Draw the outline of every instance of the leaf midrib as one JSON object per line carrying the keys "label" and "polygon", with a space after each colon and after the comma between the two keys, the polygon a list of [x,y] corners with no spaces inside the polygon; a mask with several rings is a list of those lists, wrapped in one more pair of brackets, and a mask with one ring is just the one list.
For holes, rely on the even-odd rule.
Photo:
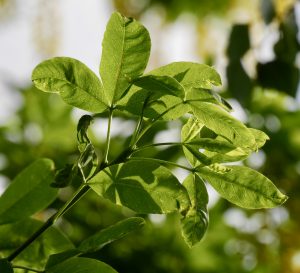
{"label": "leaf midrib", "polygon": [[117,79],[113,82],[115,82],[113,90],[113,94],[112,103],[113,105],[115,100],[116,94],[116,89],[118,82],[120,74],[121,68],[123,67],[124,57],[124,49],[126,33],[126,25],[122,16],[122,24],[123,34],[122,41],[121,58],[120,63],[117,69],[117,73],[114,75],[116,75],[115,79]]}
{"label": "leaf midrib", "polygon": [[[278,199],[276,196],[276,201],[275,201],[270,197],[264,193],[259,192],[252,188],[246,185],[242,184],[239,183],[231,180],[226,179],[222,179],[221,177],[221,181],[226,181],[228,183],[234,184],[241,187],[241,188],[245,188],[255,193],[259,193],[261,195],[265,198],[269,200],[278,205],[281,204],[280,200],[281,200],[278,196]],[[218,173],[211,170],[207,167],[203,167],[209,169],[209,171],[215,174],[218,174],[219,177],[219,175]],[[230,170],[235,170],[232,167],[226,166],[232,169]],[[199,171],[200,175],[202,174]],[[279,201],[277,204],[277,200]]]}
{"label": "leaf midrib", "polygon": [[[105,105],[106,106],[107,106],[104,102],[99,99],[99,98],[85,90],[84,88],[76,84],[65,79],[63,79],[55,77],[43,77],[39,78],[33,79],[33,82],[37,80],[42,80],[53,79],[58,80],[64,82],[65,82],[70,85],[74,86],[79,89],[83,91],[85,93],[99,102]],[[56,93],[64,93],[64,91],[59,91]]]}

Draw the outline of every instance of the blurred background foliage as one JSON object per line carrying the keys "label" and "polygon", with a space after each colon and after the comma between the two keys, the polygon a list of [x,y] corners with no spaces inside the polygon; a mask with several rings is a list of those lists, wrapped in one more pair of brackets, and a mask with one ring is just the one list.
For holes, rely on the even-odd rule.
{"label": "blurred background foliage", "polygon": [[[300,3],[292,0],[258,0],[254,1],[232,0],[115,0],[109,2],[111,10],[115,9],[126,15],[138,18],[146,24],[154,41],[150,67],[155,67],[174,60],[175,53],[192,50],[190,57],[194,62],[204,62],[215,66],[221,74],[224,85],[220,91],[233,105],[236,115],[250,126],[265,131],[271,138],[261,151],[251,156],[245,163],[265,174],[290,197],[284,206],[270,210],[248,211],[240,209],[219,198],[214,191],[210,190],[210,223],[208,231],[202,242],[192,249],[188,249],[180,235],[177,216],[144,215],[148,223],[145,228],[119,241],[112,243],[93,256],[110,264],[120,272],[158,272],[210,273],[215,272],[300,273],[300,164],[299,43]],[[82,113],[66,105],[56,96],[39,92],[29,85],[17,83],[6,77],[5,70],[1,67],[0,85],[10,90],[17,105],[8,117],[2,110],[0,121],[0,181],[2,190],[20,170],[37,158],[48,157],[54,159],[58,168],[72,162],[77,155],[76,138],[76,123]],[[60,221],[59,226],[75,244],[100,229],[131,215],[131,211],[114,206],[90,193]],[[60,22],[65,15],[60,10],[59,1],[43,1],[36,5],[36,12],[31,22],[34,50],[43,58],[55,56],[62,41]],[[134,129],[134,121],[120,115],[114,124],[112,144],[112,156],[116,156]],[[22,1],[12,0],[0,0],[0,26],[4,26],[17,18]],[[104,142],[107,119],[99,118],[94,123],[90,132],[100,157]],[[159,123],[145,141],[157,140],[165,137],[166,133],[177,134],[181,121],[169,124]],[[72,189],[62,189],[58,198],[47,211],[34,215],[37,220],[44,220],[70,196]],[[153,156],[180,160],[179,149],[164,149],[151,151]],[[179,40],[186,40],[188,47],[178,49],[171,57],[166,57],[166,50],[160,50],[159,46],[171,51],[173,45]],[[11,246],[0,243],[0,252],[9,250]],[[182,37],[182,29],[191,36]],[[14,72],[18,76],[18,65]],[[162,40],[165,34],[169,40]]]}

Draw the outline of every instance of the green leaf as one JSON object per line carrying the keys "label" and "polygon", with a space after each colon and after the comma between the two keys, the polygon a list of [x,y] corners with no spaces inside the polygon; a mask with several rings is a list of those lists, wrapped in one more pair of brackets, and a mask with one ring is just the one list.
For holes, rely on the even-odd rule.
{"label": "green leaf", "polygon": [[254,136],[256,145],[256,150],[257,150],[263,146],[264,146],[264,145],[269,138],[267,134],[266,134],[262,131],[252,128],[248,128],[253,136]]}
{"label": "green leaf", "polygon": [[242,166],[224,166],[216,164],[208,167],[197,168],[199,175],[207,180],[216,190],[222,197],[239,206],[250,209],[271,208],[282,204],[287,200],[287,196],[283,195],[270,180],[258,172],[249,168]]}
{"label": "green leaf", "polygon": [[75,257],[58,264],[57,266],[54,266],[45,271],[45,273],[117,273],[113,268],[106,264],[97,260],[91,259],[89,258]]}
{"label": "green leaf", "polygon": [[[39,269],[43,269],[45,263],[49,256],[55,253],[64,251],[70,249],[74,248],[73,244],[57,229],[53,227],[51,227],[46,231],[26,249],[13,260],[18,264],[21,264],[25,266],[33,267]],[[27,219],[22,221],[11,224],[8,224],[0,226],[0,253],[5,256],[10,254],[27,240],[33,233],[35,231],[39,229],[43,223],[39,221],[31,219]]]}
{"label": "green leaf", "polygon": [[87,134],[87,131],[93,120],[93,117],[89,115],[84,115],[79,119],[77,127],[77,134],[78,148],[81,153],[84,152],[85,149],[88,144],[91,143],[91,142]]}
{"label": "green leaf", "polygon": [[16,177],[11,183],[7,189],[0,198],[0,224],[4,224],[13,222],[24,219],[45,208],[57,197],[57,190],[50,187],[50,185],[54,178],[54,163],[49,159],[39,159],[30,165],[20,173]]}
{"label": "green leaf", "polygon": [[44,92],[59,93],[59,94],[65,102],[73,106],[92,112],[99,113],[103,112],[107,109],[106,100],[103,93],[103,88],[99,79],[89,68],[79,61],[71,58],[63,57],[57,57],[45,61],[39,64],[34,70],[32,74],[32,80],[36,87]]}
{"label": "green leaf", "polygon": [[164,66],[147,73],[152,75],[165,76],[165,75],[173,77],[184,86],[187,91],[190,87],[196,88],[211,89],[212,85],[217,86],[221,86],[221,79],[219,75],[214,68],[207,65],[203,64],[188,62],[174,62]]}
{"label": "green leaf", "polygon": [[[118,103],[117,107],[119,110],[128,112],[139,117],[143,111],[143,116],[149,118],[154,119],[159,118],[165,120],[171,120],[176,119],[182,116],[191,110],[189,105],[180,98],[173,95],[163,95],[159,93],[155,95],[149,96],[149,92],[144,89],[138,89],[134,85],[128,92]],[[145,101],[147,102],[145,106]]]}
{"label": "green leaf", "polygon": [[183,185],[187,190],[191,201],[191,205],[188,211],[181,220],[181,226],[182,234],[185,240],[189,247],[193,246],[201,240],[205,233],[207,229],[208,223],[208,214],[207,209],[208,199],[208,195],[205,184],[200,177],[196,174],[191,174],[184,180]]}
{"label": "green leaf", "polygon": [[0,259],[0,267],[1,273],[13,273],[13,269],[11,263],[6,259]]}
{"label": "green leaf", "polygon": [[109,103],[113,104],[118,101],[130,86],[132,81],[142,75],[147,65],[150,53],[151,43],[149,34],[145,27],[135,20],[131,18],[127,18],[116,12],[112,14],[107,26],[102,44],[102,56],[100,66],[100,74]]}
{"label": "green leaf", "polygon": [[70,164],[66,164],[65,167],[62,168],[57,170],[55,174],[54,180],[51,184],[51,187],[58,188],[63,188],[68,186],[71,185],[72,181],[77,177],[78,172],[78,168],[76,164],[74,165]]}
{"label": "green leaf", "polygon": [[218,105],[228,112],[232,111],[232,109],[231,105],[216,92],[212,90],[203,89],[197,88],[192,88],[190,89],[189,89],[186,96],[186,100],[199,101],[213,103]]}
{"label": "green leaf", "polygon": [[173,96],[184,98],[185,94],[185,91],[181,84],[175,79],[171,77],[167,76],[146,75],[137,79],[133,82],[134,85],[139,87],[147,91],[155,98],[160,97],[163,95],[175,95]]}
{"label": "green leaf", "polygon": [[77,134],[78,148],[80,152],[80,156],[78,160],[76,166],[75,164],[73,168],[78,167],[80,171],[84,181],[88,180],[94,173],[96,171],[98,164],[98,158],[95,149],[90,140],[87,134],[88,127],[89,127],[93,119],[90,115],[85,115],[80,118],[80,119],[78,123],[77,130]]}
{"label": "green leaf", "polygon": [[[194,162],[194,159],[198,160],[197,161],[195,165],[198,166],[199,164],[208,165],[212,164],[211,160],[206,155],[199,151],[196,147],[188,145],[184,145],[184,150],[186,150],[194,156],[194,158],[192,162]],[[188,160],[191,159],[189,155],[188,157]]]}
{"label": "green leaf", "polygon": [[114,165],[103,170],[93,177],[88,183],[95,192],[101,196],[119,205],[125,206],[139,213],[170,213],[179,210],[185,210],[189,205],[190,201],[187,193],[184,187],[179,182],[175,176],[166,168],[154,162],[144,161],[130,161],[123,164]]}
{"label": "green leaf", "polygon": [[133,217],[121,221],[107,228],[101,230],[92,236],[86,239],[79,245],[78,250],[84,253],[94,252],[102,248],[106,245],[110,243],[123,237],[133,231],[142,227],[145,223],[144,219],[140,217]]}
{"label": "green leaf", "polygon": [[185,156],[192,166],[198,166],[201,164],[207,165],[215,163],[234,162],[238,161],[243,160],[249,156],[249,153],[243,149],[234,145],[223,138],[218,136],[212,135],[206,131],[208,130],[200,121],[193,117],[192,116],[182,128],[181,137],[184,144],[183,149]]}
{"label": "green leaf", "polygon": [[48,269],[73,257],[76,256],[80,255],[82,253],[77,249],[70,249],[59,253],[57,253],[50,255],[45,266],[45,270],[47,271]]}
{"label": "green leaf", "polygon": [[[199,136],[200,132],[204,125],[200,122],[194,117],[190,117],[186,123],[182,128],[181,133],[181,139],[182,143],[185,143],[190,141],[194,139],[199,139]],[[190,163],[193,167],[199,165],[200,163],[191,151],[184,146],[183,145],[183,150],[186,158]]]}
{"label": "green leaf", "polygon": [[245,125],[239,121],[234,118],[226,112],[221,109],[217,106],[209,103],[203,102],[197,102],[193,101],[189,103],[196,118],[207,127],[236,146],[241,147],[248,150],[253,150],[255,146],[255,138]]}
{"label": "green leaf", "polygon": [[237,147],[226,141],[216,139],[204,138],[199,138],[197,139],[196,139],[186,142],[185,143],[186,146],[190,146],[194,147],[199,150],[199,149],[203,149],[220,153],[227,153],[237,148]]}

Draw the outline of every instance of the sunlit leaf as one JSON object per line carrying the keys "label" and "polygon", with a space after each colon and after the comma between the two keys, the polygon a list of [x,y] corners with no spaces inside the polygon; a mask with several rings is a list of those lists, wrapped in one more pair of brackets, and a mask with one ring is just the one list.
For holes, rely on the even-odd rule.
{"label": "sunlit leaf", "polygon": [[179,182],[175,176],[166,168],[157,163],[146,161],[138,161],[134,160],[122,164],[114,165],[105,169],[93,177],[89,182],[90,187],[98,194],[119,205],[125,206],[139,213],[168,213],[179,210],[185,210],[189,204],[189,197],[184,187]]}
{"label": "sunlit leaf", "polygon": [[191,174],[184,180],[183,185],[187,190],[191,201],[191,205],[189,209],[186,213],[181,220],[181,226],[182,234],[187,244],[191,247],[198,243],[201,240],[205,233],[208,225],[208,213],[207,211],[208,195],[205,184],[200,177],[196,174]]}
{"label": "sunlit leaf", "polygon": [[229,114],[218,107],[212,104],[204,102],[193,102],[195,101],[189,103],[191,106],[194,114],[200,122],[220,136],[237,146],[246,149],[253,150],[255,146],[255,138],[244,124],[234,118]]}
{"label": "sunlit leaf", "polygon": [[222,166],[217,164],[208,167],[198,168],[197,170],[200,176],[207,180],[218,192],[222,197],[239,206],[250,209],[271,208],[280,205],[286,201],[287,197],[279,191],[273,183],[267,178],[258,172],[247,167],[241,166]]}
{"label": "sunlit leaf", "polygon": [[150,53],[151,44],[149,34],[145,27],[135,20],[131,18],[127,18],[116,12],[112,14],[112,15],[107,25],[102,44],[102,55],[100,67],[100,74],[109,103],[114,103],[120,99],[121,97],[130,86],[132,81],[142,75],[146,67]]}
{"label": "sunlit leaf", "polygon": [[173,77],[184,86],[187,91],[190,87],[196,88],[211,89],[212,86],[221,86],[221,79],[219,75],[214,68],[204,64],[195,63],[191,62],[174,62],[156,69],[147,74],[162,76],[166,75]]}
{"label": "sunlit leaf", "polygon": [[264,132],[253,128],[249,128],[249,129],[251,133],[254,137],[255,138],[256,146],[257,149],[261,148],[265,144],[268,139],[269,141],[269,139],[268,135],[264,133]]}
{"label": "sunlit leaf", "polygon": [[0,224],[4,224],[22,220],[47,207],[57,196],[57,190],[50,187],[50,185],[54,178],[54,163],[49,159],[39,159],[30,165],[15,177],[15,178],[0,198]]}
{"label": "sunlit leaf", "polygon": [[99,79],[89,68],[79,61],[71,58],[63,57],[57,57],[45,61],[39,64],[33,71],[32,76],[32,80],[36,87],[44,92],[59,93],[59,94],[65,102],[73,106],[92,112],[99,113],[103,112],[107,109],[106,100],[104,96],[102,84]]}

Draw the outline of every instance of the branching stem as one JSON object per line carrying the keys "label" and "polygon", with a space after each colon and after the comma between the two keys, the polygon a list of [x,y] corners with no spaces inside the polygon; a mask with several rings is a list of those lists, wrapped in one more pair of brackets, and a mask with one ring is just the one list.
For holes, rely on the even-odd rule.
{"label": "branching stem", "polygon": [[22,252],[33,242],[42,234],[56,222],[58,218],[59,218],[75,204],[90,189],[86,184],[82,184],[82,186],[77,189],[70,200],[66,203],[39,228],[34,234],[30,237],[18,248],[11,254],[7,257],[7,260],[10,261],[14,260],[18,255]]}
{"label": "branching stem", "polygon": [[182,165],[172,162],[158,159],[154,158],[135,157],[131,157],[133,158],[129,158],[128,161],[132,161],[136,160],[141,161],[150,161],[159,163],[165,165],[169,165],[180,168],[187,170],[191,172],[194,172],[194,169],[190,168],[186,166]]}
{"label": "branching stem", "polygon": [[160,146],[182,146],[185,144],[181,142],[165,142],[163,143],[156,143],[143,146],[133,149],[133,152],[131,153],[135,153],[140,151],[146,149],[153,147]]}
{"label": "branching stem", "polygon": [[13,265],[12,267],[18,269],[23,269],[29,271],[40,273],[44,272],[39,270],[38,270],[24,266],[17,265]]}
{"label": "branching stem", "polygon": [[174,109],[183,103],[181,102],[179,103],[178,103],[169,108],[152,120],[152,122],[141,131],[141,132],[136,138],[134,142],[131,146],[132,147],[134,147],[137,143],[142,137],[156,122],[170,111]]}

